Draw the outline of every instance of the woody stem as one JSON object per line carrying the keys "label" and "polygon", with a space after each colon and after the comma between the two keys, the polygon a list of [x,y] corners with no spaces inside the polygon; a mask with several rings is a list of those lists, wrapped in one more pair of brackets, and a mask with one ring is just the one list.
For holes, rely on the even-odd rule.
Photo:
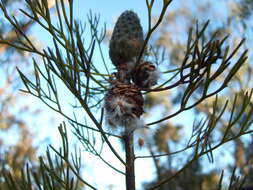
{"label": "woody stem", "polygon": [[134,146],[133,142],[134,136],[133,138],[133,133],[127,133],[124,137],[125,146],[126,160],[126,190],[135,190],[135,177],[134,162],[135,158],[134,153]]}

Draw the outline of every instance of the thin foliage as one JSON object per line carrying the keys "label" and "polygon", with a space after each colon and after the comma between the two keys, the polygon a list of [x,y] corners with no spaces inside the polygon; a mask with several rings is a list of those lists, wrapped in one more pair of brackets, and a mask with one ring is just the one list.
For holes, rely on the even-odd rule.
{"label": "thin foliage", "polygon": [[[105,94],[110,87],[110,83],[113,76],[104,57],[101,45],[105,36],[105,25],[100,30],[99,17],[90,12],[85,26],[73,17],[73,1],[68,1],[67,5],[61,0],[56,0],[57,21],[52,21],[55,17],[51,14],[46,0],[40,0],[36,1],[26,0],[27,5],[31,9],[31,14],[21,9],[22,13],[49,33],[53,40],[53,47],[47,47],[42,51],[37,48],[25,33],[15,17],[10,15],[2,2],[0,7],[8,21],[22,37],[14,42],[0,37],[0,43],[13,47],[19,50],[30,52],[41,57],[43,67],[38,60],[33,59],[34,72],[35,76],[32,80],[24,74],[21,69],[17,68],[25,88],[23,92],[30,94],[38,98],[45,104],[68,120],[75,136],[86,151],[98,157],[109,167],[117,172],[126,176],[126,180],[132,180],[129,176],[129,170],[136,159],[154,158],[174,155],[188,150],[192,150],[189,161],[174,174],[160,181],[149,189],[155,189],[172,180],[180,174],[203,156],[206,155],[210,161],[213,161],[213,151],[227,143],[253,131],[248,129],[252,122],[253,108],[251,102],[253,90],[244,93],[242,105],[239,111],[235,106],[238,100],[235,96],[233,100],[227,99],[224,105],[220,108],[218,104],[219,97],[218,93],[228,87],[231,80],[247,60],[247,50],[240,52],[246,39],[242,39],[233,49],[226,43],[228,36],[220,39],[215,33],[209,40],[205,35],[209,21],[202,25],[197,22],[188,33],[188,38],[183,61],[179,67],[170,71],[172,77],[153,88],[139,88],[145,94],[152,92],[159,93],[180,86],[184,87],[183,95],[180,100],[180,105],[177,111],[156,121],[150,122],[145,126],[151,126],[170,119],[187,110],[191,109],[211,97],[215,97],[211,114],[204,120],[194,123],[192,134],[186,146],[180,150],[163,154],[141,155],[134,156],[134,146],[132,137],[122,134],[117,134],[112,131],[105,130],[103,99]],[[9,172],[3,174],[9,189],[17,190],[24,189],[67,189],[71,190],[78,189],[78,183],[93,189],[97,189],[81,176],[81,153],[77,150],[71,153],[65,122],[59,128],[59,132],[62,139],[62,147],[58,150],[52,146],[47,152],[46,158],[40,158],[40,174],[30,170],[28,164],[22,172],[22,183],[16,183]],[[154,0],[146,1],[148,16],[148,31],[139,55],[136,62],[140,62],[143,57],[150,38],[160,25],[172,0],[163,2],[163,6],[156,23],[152,26],[151,20]],[[86,112],[87,122],[79,121],[75,114],[71,115],[65,114],[60,97],[61,90],[58,80],[65,86],[76,102],[72,109],[78,108]],[[218,141],[213,141],[214,132],[227,110],[229,101],[233,104],[224,134]],[[115,167],[113,163],[103,158],[102,150],[106,145],[118,161],[126,168],[124,172]],[[126,155],[125,159],[113,145],[110,138],[126,141]],[[103,69],[96,64],[94,56],[95,50],[100,53],[103,65]],[[240,120],[240,130],[235,134],[233,128]],[[222,189],[223,172],[217,189]],[[223,81],[216,83],[217,77],[225,76]],[[197,92],[202,95],[197,98],[192,98]],[[102,142],[98,149],[96,140]],[[55,154],[54,160],[50,152]],[[244,115],[244,110],[248,110]]]}

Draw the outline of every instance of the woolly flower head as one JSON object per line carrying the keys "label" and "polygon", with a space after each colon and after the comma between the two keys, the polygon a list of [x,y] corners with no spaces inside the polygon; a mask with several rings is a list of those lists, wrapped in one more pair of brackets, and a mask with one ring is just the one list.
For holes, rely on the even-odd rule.
{"label": "woolly flower head", "polygon": [[105,105],[104,105],[106,113],[106,119],[108,124],[113,127],[120,126],[122,126],[126,128],[132,128],[138,124],[139,123],[139,119],[143,112],[143,98],[141,93],[135,85],[129,84],[119,83],[115,83],[108,91],[106,95],[105,96]]}
{"label": "woolly flower head", "polygon": [[135,84],[139,87],[144,88],[149,88],[153,86],[157,83],[160,73],[154,65],[150,62],[144,62],[140,64],[135,68],[135,69],[132,75],[132,79]]}

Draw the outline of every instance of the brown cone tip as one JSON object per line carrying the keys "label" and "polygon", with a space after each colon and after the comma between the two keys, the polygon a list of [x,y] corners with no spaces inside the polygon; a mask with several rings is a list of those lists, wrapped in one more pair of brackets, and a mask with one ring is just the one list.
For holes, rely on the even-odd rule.
{"label": "brown cone tip", "polygon": [[117,66],[118,65],[132,60],[133,58],[138,56],[142,47],[144,41],[144,37],[142,27],[139,20],[138,15],[134,12],[130,10],[123,12],[119,17],[115,25],[110,42],[109,53],[111,59],[113,64]]}

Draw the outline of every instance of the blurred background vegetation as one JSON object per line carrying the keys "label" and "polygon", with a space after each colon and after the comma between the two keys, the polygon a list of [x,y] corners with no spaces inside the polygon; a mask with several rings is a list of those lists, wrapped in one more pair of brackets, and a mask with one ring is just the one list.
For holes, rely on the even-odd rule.
{"label": "blurred background vegetation", "polygon": [[[217,0],[205,0],[203,1],[191,0],[186,1],[180,0],[177,7],[173,10],[169,10],[161,25],[151,39],[150,44],[155,55],[160,55],[152,61],[158,65],[162,65],[161,70],[167,70],[175,67],[182,63],[184,56],[182,49],[186,47],[186,40],[189,28],[195,25],[197,19],[201,22],[205,22],[208,18],[211,21],[208,28],[209,38],[213,33],[217,32],[221,37],[230,34],[229,42],[231,47],[235,47],[242,38],[246,38],[245,48],[251,48],[253,40],[252,35],[253,22],[252,17],[253,1],[249,0],[229,0],[225,1]],[[31,129],[35,126],[30,123],[26,122],[25,118],[30,117],[40,117],[41,110],[37,109],[28,104],[23,104],[23,100],[28,97],[17,90],[22,88],[20,78],[16,71],[17,66],[25,73],[29,75],[33,75],[32,68],[28,60],[31,54],[17,50],[7,45],[0,44],[0,71],[1,75],[0,86],[0,162],[1,167],[0,171],[9,170],[13,172],[16,181],[21,180],[20,170],[25,166],[27,162],[31,163],[34,170],[39,170],[38,166],[36,138],[37,134]],[[158,188],[161,190],[215,190],[219,182],[221,173],[218,166],[225,165],[228,170],[224,173],[232,173],[236,166],[237,175],[247,176],[245,182],[245,186],[251,186],[253,179],[253,135],[249,134],[245,136],[237,139],[229,144],[229,148],[225,147],[219,149],[219,157],[211,168],[207,168],[209,159],[199,159],[183,172],[174,180]],[[177,120],[177,118],[154,126],[151,130],[139,132],[139,145],[141,149],[147,151],[152,155],[163,153],[168,154],[177,150],[184,146],[187,140],[183,137],[192,131],[191,127],[192,123],[188,124]],[[252,88],[252,55],[249,51],[249,59],[232,80],[228,88],[219,94],[218,109],[222,109],[227,97],[233,97],[237,94],[237,106],[241,107],[243,94]],[[145,117],[149,118],[151,113],[159,109],[159,116],[165,116],[175,111],[179,104],[180,97],[182,97],[183,87],[178,87],[172,91],[167,91],[160,93],[149,93],[146,97]],[[153,182],[147,181],[143,183],[143,189],[147,188],[164,178],[164,176],[172,175],[177,172],[184,163],[187,162],[188,153],[184,152],[176,156],[170,156],[165,158],[153,157],[152,160],[156,170]],[[211,115],[211,108],[216,98],[209,98],[194,108],[190,114],[194,114],[197,120]],[[14,30],[11,25],[2,19],[3,15],[0,11],[0,35],[14,42],[20,37]],[[36,35],[29,32],[35,24],[17,12],[15,16],[21,20],[23,30],[36,41]],[[14,10],[17,6],[25,9],[29,12],[25,5],[25,1],[11,0],[2,0],[8,10]],[[230,115],[228,112],[217,124],[216,133],[217,137],[225,133],[225,127]],[[6,182],[0,177],[0,189],[7,189]],[[11,142],[4,136],[8,133],[13,134],[15,141]],[[240,120],[233,129],[235,134],[240,130]],[[111,29],[107,28],[107,36],[109,40],[111,33]],[[49,4],[52,9],[55,6],[52,0]],[[217,83],[225,79],[219,76]],[[225,163],[225,157],[233,162]],[[37,44],[39,49],[42,45],[38,40]],[[194,98],[198,99],[199,94],[194,94]],[[232,102],[229,106],[231,112],[232,110]],[[217,7],[225,7],[224,11]],[[153,15],[154,22],[157,18]],[[107,39],[103,43],[108,44]],[[247,113],[242,113],[246,117]]]}

